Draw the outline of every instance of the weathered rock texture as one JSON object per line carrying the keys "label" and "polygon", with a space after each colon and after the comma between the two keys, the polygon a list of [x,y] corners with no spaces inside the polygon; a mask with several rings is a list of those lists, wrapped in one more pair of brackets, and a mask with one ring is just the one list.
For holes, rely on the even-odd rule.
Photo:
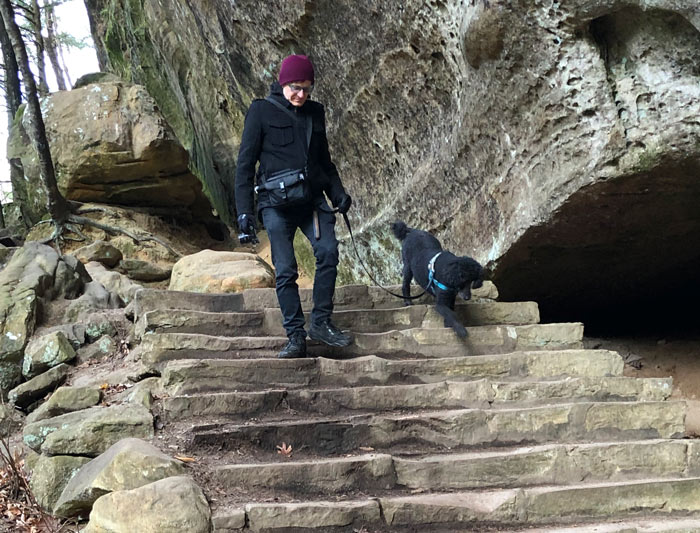
{"label": "weathered rock texture", "polygon": [[[119,228],[141,239],[149,235],[156,237],[181,255],[193,254],[205,248],[231,250],[234,245],[227,227],[220,221],[210,215],[205,217],[175,209],[152,212],[155,208],[122,207],[102,204],[85,204],[92,212],[87,215],[99,224]],[[100,241],[101,245],[115,248],[121,255],[119,259],[135,265],[149,263],[149,269],[159,272],[161,279],[163,270],[169,271],[178,257],[161,244],[150,240],[136,240],[124,234],[111,234],[103,230],[85,225],[81,231],[88,237],[86,242],[66,242],[62,249],[64,253],[79,254],[81,261],[91,260],[85,265],[91,277],[98,280],[110,290],[116,292],[127,303],[131,300],[132,284],[125,276],[121,281],[119,272],[102,267],[101,259],[92,257],[91,252],[86,253],[84,244]],[[40,240],[49,237],[50,225],[32,227],[27,239]],[[140,278],[144,277],[138,269],[128,268],[123,270]],[[146,263],[133,263],[135,259]]]}
{"label": "weathered rock texture", "polygon": [[210,250],[204,250],[195,254],[183,257],[174,265],[169,290],[212,293],[241,292],[246,289],[270,287],[274,286],[275,277],[272,268],[255,254],[236,252],[218,252]]}
{"label": "weathered rock texture", "polygon": [[[675,278],[696,280],[700,220],[697,211],[700,122],[700,12],[696,0],[576,0],[571,2],[452,0],[423,1],[273,0],[262,9],[254,0],[212,2],[87,0],[91,21],[103,66],[148,87],[187,149],[221,212],[225,214],[228,198],[224,185],[232,179],[244,112],[253,97],[263,97],[281,59],[290,52],[308,52],[317,66],[317,98],[326,105],[332,151],[346,185],[355,200],[351,214],[372,266],[386,280],[398,278],[397,243],[389,237],[388,223],[398,216],[414,226],[435,232],[448,248],[490,263],[504,298],[538,298],[546,309],[600,305],[600,294],[605,300],[647,289],[650,278],[658,285],[673,271]],[[360,276],[358,269],[349,269],[343,279]]]}
{"label": "weathered rock texture", "polygon": [[7,391],[19,383],[21,376],[22,359],[24,355],[24,350],[34,330],[43,304],[60,294],[75,297],[82,290],[85,280],[80,273],[72,268],[68,258],[61,258],[51,247],[34,242],[30,242],[18,250],[0,273],[0,319],[2,323],[0,342],[0,395],[4,396]]}
{"label": "weathered rock texture", "polygon": [[184,466],[176,460],[164,455],[151,445],[138,439],[128,438],[119,441],[80,470],[77,476],[70,481],[57,499],[55,513],[61,516],[71,516],[89,512],[95,500],[109,492],[134,489],[165,478],[184,474]]}
{"label": "weathered rock texture", "polygon": [[127,533],[138,530],[143,533],[159,533],[163,531],[186,531],[192,533],[207,533],[211,531],[211,513],[206,498],[201,490],[190,477],[183,476],[174,476],[131,490],[121,490],[109,493],[96,501],[90,516],[90,521],[84,532],[89,533]]}
{"label": "weathered rock texture", "polygon": [[[202,192],[201,184],[188,169],[188,155],[160,113],[156,104],[144,87],[117,81],[110,81],[52,94],[43,100],[42,111],[60,189],[69,200],[187,210],[204,215],[211,209]],[[21,115],[15,122],[8,148],[8,158],[21,166],[25,175],[13,181],[13,190],[21,198],[25,214],[35,223],[46,213],[46,198],[39,176],[38,160],[25,131],[26,116]]]}

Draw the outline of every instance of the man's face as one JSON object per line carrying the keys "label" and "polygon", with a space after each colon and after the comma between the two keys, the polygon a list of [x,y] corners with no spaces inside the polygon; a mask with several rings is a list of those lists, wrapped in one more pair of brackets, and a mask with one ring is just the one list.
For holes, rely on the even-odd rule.
{"label": "man's face", "polygon": [[294,106],[299,107],[303,105],[309,96],[313,89],[312,81],[306,80],[304,81],[293,82],[283,86],[283,93],[286,99],[294,105]]}

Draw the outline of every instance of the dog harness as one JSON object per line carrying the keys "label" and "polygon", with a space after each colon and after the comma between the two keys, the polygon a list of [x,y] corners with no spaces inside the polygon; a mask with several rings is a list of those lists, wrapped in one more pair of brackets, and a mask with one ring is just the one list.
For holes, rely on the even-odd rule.
{"label": "dog harness", "polygon": [[435,271],[434,268],[437,258],[441,255],[442,251],[432,257],[428,264],[428,283],[426,289],[428,291],[432,284],[444,291],[450,291],[451,289],[434,278]]}

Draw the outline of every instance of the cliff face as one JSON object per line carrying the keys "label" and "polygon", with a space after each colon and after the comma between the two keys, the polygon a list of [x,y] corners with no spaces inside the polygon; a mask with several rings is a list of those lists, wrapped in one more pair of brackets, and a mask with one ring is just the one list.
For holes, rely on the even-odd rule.
{"label": "cliff face", "polygon": [[[671,271],[698,279],[690,267],[699,259],[698,170],[700,166],[700,8],[695,0],[577,0],[571,2],[455,0],[269,0],[263,3],[251,0],[86,0],[103,67],[147,86],[190,154],[193,162],[219,212],[230,217],[230,187],[245,110],[254,97],[264,97],[281,59],[289,53],[309,53],[317,68],[317,92],[313,95],[327,106],[331,148],[344,181],[356,201],[351,216],[364,247],[384,281],[398,280],[399,267],[387,223],[397,218],[437,234],[447,248],[489,263],[505,298],[536,298],[553,309],[565,309],[573,294],[598,306],[591,294],[614,290],[635,291]],[[360,272],[352,267],[342,275],[347,279]]]}

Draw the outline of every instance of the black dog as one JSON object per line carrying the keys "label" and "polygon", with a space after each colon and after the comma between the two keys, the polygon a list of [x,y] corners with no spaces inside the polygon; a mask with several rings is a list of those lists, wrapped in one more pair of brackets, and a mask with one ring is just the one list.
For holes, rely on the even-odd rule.
{"label": "black dog", "polygon": [[392,226],[393,233],[402,243],[403,277],[402,294],[406,305],[410,305],[410,286],[412,278],[428,292],[436,297],[436,309],[444,319],[444,327],[451,327],[459,337],[467,337],[467,332],[454,313],[455,300],[458,293],[466,300],[470,300],[472,288],[482,287],[484,272],[482,266],[470,257],[459,257],[447,251],[443,251],[441,244],[434,236],[427,232],[411,228],[401,221],[396,221]]}

